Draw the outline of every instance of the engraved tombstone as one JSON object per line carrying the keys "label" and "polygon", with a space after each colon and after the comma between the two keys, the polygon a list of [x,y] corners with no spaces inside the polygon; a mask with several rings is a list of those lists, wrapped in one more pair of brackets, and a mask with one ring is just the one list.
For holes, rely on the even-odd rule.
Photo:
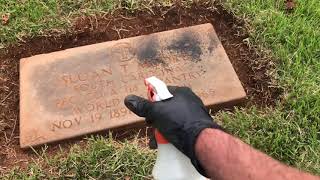
{"label": "engraved tombstone", "polygon": [[245,92],[211,24],[205,24],[147,35],[85,46],[21,59],[20,66],[20,144],[23,148],[73,137],[107,129],[123,126],[144,121],[132,113],[124,106],[123,101],[124,97],[129,94],[134,94],[142,96],[146,96],[146,89],[143,82],[144,78],[155,75],[169,85],[189,86],[199,95],[207,106],[218,107],[227,105],[232,106],[244,100],[246,96]]}

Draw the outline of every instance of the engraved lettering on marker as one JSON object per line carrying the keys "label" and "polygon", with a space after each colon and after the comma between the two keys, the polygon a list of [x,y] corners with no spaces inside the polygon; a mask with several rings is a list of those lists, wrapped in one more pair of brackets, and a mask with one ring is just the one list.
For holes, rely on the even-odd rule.
{"label": "engraved lettering on marker", "polygon": [[137,76],[133,73],[129,73],[131,74],[125,74],[120,77],[120,81],[124,83],[125,84],[135,81],[136,81],[138,80]]}
{"label": "engraved lettering on marker", "polygon": [[122,72],[127,73],[127,70],[128,64],[120,64],[120,67],[122,68],[120,68]]}
{"label": "engraved lettering on marker", "polygon": [[61,129],[62,125],[61,121],[57,122],[52,123],[52,129],[50,130],[55,131],[56,127],[57,128]]}
{"label": "engraved lettering on marker", "polygon": [[60,77],[65,85],[74,84],[80,82],[93,81],[100,80],[106,77],[111,77],[109,76],[113,75],[112,68],[110,64],[107,64],[100,69],[93,71],[86,72],[73,74],[65,74]]}
{"label": "engraved lettering on marker", "polygon": [[121,116],[121,118],[130,114],[131,114],[131,110],[130,112],[126,107],[119,107],[121,108],[111,109],[110,112],[110,119],[120,118]]}
{"label": "engraved lettering on marker", "polygon": [[64,97],[56,100],[56,104],[55,102],[57,108],[61,109],[65,108],[70,105],[73,104],[72,100],[73,96],[68,96],[70,97]]}
{"label": "engraved lettering on marker", "polygon": [[79,89],[81,91],[87,91],[89,89],[89,85],[87,84],[80,84]]}
{"label": "engraved lettering on marker", "polygon": [[189,78],[192,79],[196,79],[197,78],[194,73],[190,72],[187,74],[189,74]]}
{"label": "engraved lettering on marker", "polygon": [[78,74],[78,79],[81,81],[86,81],[88,78],[88,74],[86,73],[80,74],[82,73]]}
{"label": "engraved lettering on marker", "polygon": [[62,74],[62,80],[63,80],[65,85],[71,84],[76,82],[77,80],[77,78],[73,75],[68,74],[64,74],[63,76]]}
{"label": "engraved lettering on marker", "polygon": [[79,104],[78,106],[71,107],[73,108],[71,109],[74,114],[88,113],[97,112],[101,112],[105,110],[106,109],[118,106],[120,103],[120,99],[118,98],[115,98],[111,99],[106,99],[108,100],[102,99],[98,99],[97,101],[83,104]]}
{"label": "engraved lettering on marker", "polygon": [[104,110],[103,103],[99,102],[97,103],[96,104],[96,110],[99,111],[103,110],[103,108]]}
{"label": "engraved lettering on marker", "polygon": [[80,108],[75,106],[73,108],[72,106],[72,111],[74,115],[79,114],[83,113],[82,112]]}
{"label": "engraved lettering on marker", "polygon": [[62,121],[64,122],[62,123],[64,128],[70,128],[72,125],[72,121],[70,120],[64,120],[66,121]]}
{"label": "engraved lettering on marker", "polygon": [[203,98],[207,98],[211,97],[215,95],[215,93],[214,89],[210,88],[208,89],[204,89],[206,90],[201,89],[195,92],[197,95],[202,97]]}
{"label": "engraved lettering on marker", "polygon": [[125,88],[127,90],[124,92],[129,93],[133,93],[137,91],[138,89],[138,87],[135,83],[135,85],[129,86]]}
{"label": "engraved lettering on marker", "polygon": [[81,117],[80,115],[78,118],[76,117],[73,118],[73,120],[68,119],[66,120],[59,120],[57,123],[57,121],[52,123],[51,131],[56,131],[58,129],[66,129],[70,128],[74,125],[80,125]]}
{"label": "engraved lettering on marker", "polygon": [[125,42],[121,42],[112,46],[111,51],[112,54],[116,56],[120,56],[119,57],[120,62],[123,62],[132,60],[135,56],[135,49],[132,47],[130,43]]}
{"label": "engraved lettering on marker", "polygon": [[101,80],[101,78],[98,72],[94,71],[92,73],[92,79],[95,80]]}
{"label": "engraved lettering on marker", "polygon": [[111,75],[112,75],[112,69],[110,64],[109,66],[101,69],[101,70],[104,74]]}
{"label": "engraved lettering on marker", "polygon": [[79,115],[79,119],[75,117],[74,120],[77,124],[78,125],[80,125],[80,121],[82,117],[80,116]]}
{"label": "engraved lettering on marker", "polygon": [[111,89],[111,95],[117,95],[118,94],[116,90],[115,89]]}
{"label": "engraved lettering on marker", "polygon": [[91,112],[95,110],[95,108],[94,104],[88,103],[88,105],[87,103],[85,107],[87,111]]}
{"label": "engraved lettering on marker", "polygon": [[93,113],[95,114],[91,114],[90,117],[92,123],[102,120],[102,114],[100,113]]}

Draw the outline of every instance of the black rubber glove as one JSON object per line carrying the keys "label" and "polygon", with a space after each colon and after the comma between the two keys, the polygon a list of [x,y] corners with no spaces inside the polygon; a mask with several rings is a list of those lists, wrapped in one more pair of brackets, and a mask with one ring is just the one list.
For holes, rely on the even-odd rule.
{"label": "black rubber glove", "polygon": [[156,102],[151,102],[143,98],[133,95],[127,96],[124,101],[126,106],[134,113],[141,117],[145,117],[148,124],[149,122],[153,127],[158,129],[164,137],[178,149],[188,157],[189,157],[192,163],[201,174],[207,176],[197,159],[195,153],[195,143],[198,136],[203,129],[208,128],[212,128],[221,129],[220,126],[215,123],[199,97],[193,93],[191,89],[187,87],[179,87],[169,86],[168,88],[174,97],[167,100]]}

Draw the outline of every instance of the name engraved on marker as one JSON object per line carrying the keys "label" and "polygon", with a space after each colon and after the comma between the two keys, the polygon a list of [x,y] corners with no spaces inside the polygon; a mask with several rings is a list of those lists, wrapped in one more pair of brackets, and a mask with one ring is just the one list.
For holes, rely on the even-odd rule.
{"label": "name engraved on marker", "polygon": [[[59,119],[53,120],[49,128],[54,132],[67,130],[84,124],[95,123],[103,121],[108,124],[108,120],[118,119],[120,120],[132,114],[123,104],[122,102],[125,95],[134,94],[140,94],[146,92],[143,82],[144,79],[150,76],[154,75],[159,77],[168,84],[172,84],[184,86],[192,86],[188,82],[199,79],[207,71],[204,66],[200,66],[196,63],[193,63],[193,65],[180,63],[186,61],[183,59],[175,58],[171,63],[168,58],[165,62],[171,65],[159,64],[142,63],[137,59],[131,55],[129,59],[127,56],[125,61],[132,61],[130,65],[121,60],[111,65],[103,66],[96,70],[85,72],[73,73],[63,72],[63,75],[59,75],[54,79],[60,79],[63,85],[61,90],[64,91],[69,90],[70,95],[61,94],[61,96],[57,96],[52,105],[57,109],[63,109],[73,115],[66,119]],[[135,69],[129,68],[129,66],[137,66]],[[125,44],[126,48],[131,49],[128,44]],[[204,94],[206,92],[200,92],[200,94]],[[116,45],[115,46],[120,47],[120,45]],[[113,51],[119,53],[121,52],[115,51]]]}

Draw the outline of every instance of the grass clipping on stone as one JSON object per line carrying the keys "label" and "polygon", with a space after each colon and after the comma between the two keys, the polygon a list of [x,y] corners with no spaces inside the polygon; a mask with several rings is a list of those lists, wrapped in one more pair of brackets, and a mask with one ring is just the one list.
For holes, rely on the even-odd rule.
{"label": "grass clipping on stone", "polygon": [[141,145],[142,139],[136,138],[130,141],[119,142],[114,140],[111,135],[107,138],[100,136],[92,137],[87,140],[87,144],[83,147],[79,145],[74,145],[68,153],[62,151],[58,156],[47,158],[44,148],[41,152],[36,152],[39,156],[38,160],[28,166],[28,170],[22,171],[18,168],[13,170],[2,178],[9,179],[56,179],[54,178],[62,179],[66,178],[77,179],[128,179],[132,180],[137,179],[151,179],[151,171],[154,164],[155,156],[155,151],[151,151],[148,147]]}

